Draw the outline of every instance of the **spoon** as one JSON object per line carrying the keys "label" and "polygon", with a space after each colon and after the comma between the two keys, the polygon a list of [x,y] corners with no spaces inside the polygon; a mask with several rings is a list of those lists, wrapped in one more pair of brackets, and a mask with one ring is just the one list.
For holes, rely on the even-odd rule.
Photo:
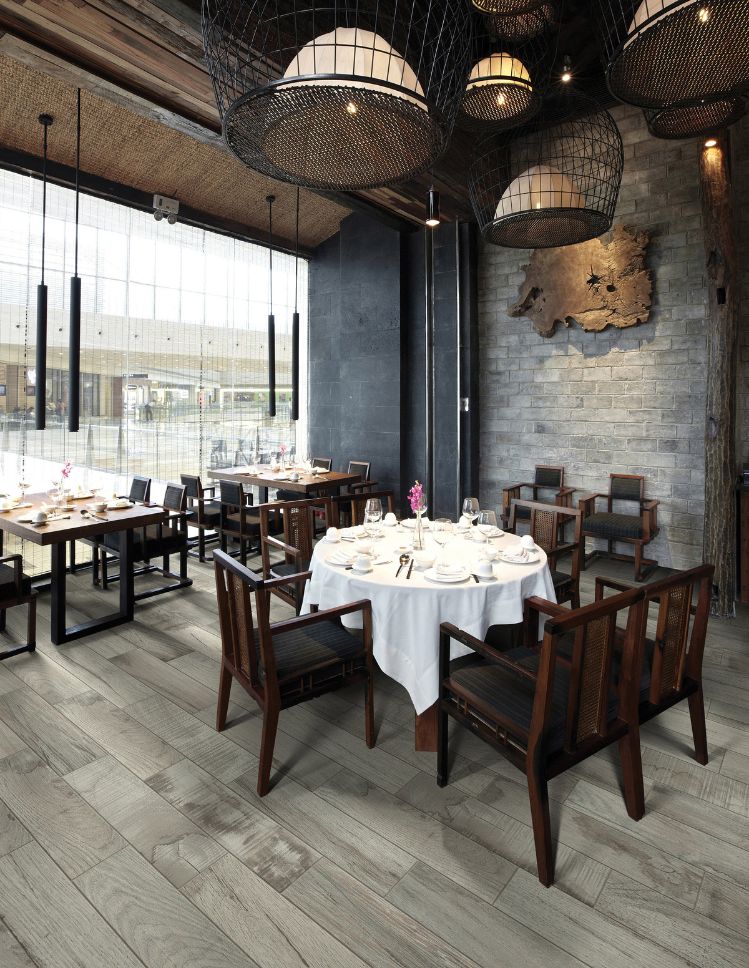
{"label": "spoon", "polygon": [[408,563],[410,559],[410,554],[404,553],[399,556],[399,567],[396,573],[396,579],[404,566]]}

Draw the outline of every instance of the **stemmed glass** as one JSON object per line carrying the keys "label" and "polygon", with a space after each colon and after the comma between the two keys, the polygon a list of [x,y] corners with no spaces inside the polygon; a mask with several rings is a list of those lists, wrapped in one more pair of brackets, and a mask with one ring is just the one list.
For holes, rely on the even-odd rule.
{"label": "stemmed glass", "polygon": [[462,507],[462,515],[470,525],[476,521],[480,512],[480,508],[478,499],[474,497],[468,497],[464,499]]}
{"label": "stemmed glass", "polygon": [[434,520],[432,527],[432,532],[434,539],[443,550],[450,539],[452,531],[452,521],[448,518],[439,518]]}
{"label": "stemmed glass", "polygon": [[481,510],[478,515],[478,528],[483,535],[488,539],[489,535],[496,531],[497,525],[496,513],[492,510]]}
{"label": "stemmed glass", "polygon": [[368,535],[373,539],[379,537],[382,525],[382,505],[379,498],[369,498],[366,502],[364,516],[364,527]]}

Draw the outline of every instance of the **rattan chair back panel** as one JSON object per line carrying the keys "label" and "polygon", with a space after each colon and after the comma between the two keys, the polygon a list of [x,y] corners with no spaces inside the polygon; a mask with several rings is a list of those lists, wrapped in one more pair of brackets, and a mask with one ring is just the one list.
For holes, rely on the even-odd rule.
{"label": "rattan chair back panel", "polygon": [[644,495],[644,477],[637,475],[626,475],[610,474],[610,497],[615,500],[634,501],[638,502],[642,500]]}
{"label": "rattan chair back panel", "polygon": [[579,670],[579,677],[573,674],[568,706],[566,748],[571,749],[593,736],[604,734],[609,713],[611,692],[613,688],[612,675],[612,660],[614,639],[615,617],[608,615],[593,621],[577,630],[572,660],[573,670]]}
{"label": "rattan chair back panel", "polygon": [[[379,499],[384,507],[384,513],[395,513],[394,492],[390,490],[364,492],[360,495],[350,494],[341,499],[333,498],[333,502],[336,506],[340,503],[350,503],[351,519],[351,526],[363,525],[367,501],[371,499]],[[339,512],[336,517],[340,520]]]}
{"label": "rattan chair back panel", "polygon": [[259,657],[256,646],[261,636],[256,635],[251,596],[262,583],[260,576],[246,570],[244,575],[237,573],[235,563],[218,551],[214,558],[222,651],[226,659],[239,674],[245,677],[253,690],[260,690],[259,666],[261,661],[267,671],[269,661],[275,670],[273,655]]}
{"label": "rattan chair back panel", "polygon": [[283,506],[283,522],[285,543],[299,550],[301,560],[306,563],[310,561],[313,549],[314,519],[314,506],[312,502],[305,503],[293,502]]}
{"label": "rattan chair back panel", "polygon": [[552,550],[556,543],[558,531],[559,517],[555,511],[549,511],[533,509],[531,513],[531,522],[530,533],[535,543],[541,547],[547,553]]}

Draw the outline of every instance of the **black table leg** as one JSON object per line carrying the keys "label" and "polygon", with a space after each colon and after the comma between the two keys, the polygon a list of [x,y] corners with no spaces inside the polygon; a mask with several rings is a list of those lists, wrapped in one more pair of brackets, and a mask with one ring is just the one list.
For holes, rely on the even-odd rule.
{"label": "black table leg", "polygon": [[57,645],[66,641],[66,545],[64,541],[51,546],[51,582],[50,586],[51,602],[51,641]]}
{"label": "black table leg", "polygon": [[120,533],[120,612],[127,621],[132,621],[134,616],[134,574],[133,551],[133,532],[129,529]]}

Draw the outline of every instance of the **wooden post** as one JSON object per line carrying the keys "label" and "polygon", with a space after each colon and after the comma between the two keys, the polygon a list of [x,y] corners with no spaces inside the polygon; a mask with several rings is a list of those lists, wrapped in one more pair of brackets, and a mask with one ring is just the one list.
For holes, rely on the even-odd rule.
{"label": "wooden post", "polygon": [[699,162],[705,256],[709,301],[707,341],[705,457],[705,511],[703,552],[704,560],[715,565],[715,572],[711,613],[723,617],[735,617],[736,577],[736,455],[735,451],[738,307],[737,253],[733,225],[730,178],[728,168],[728,136],[724,134],[712,144],[702,148]]}

